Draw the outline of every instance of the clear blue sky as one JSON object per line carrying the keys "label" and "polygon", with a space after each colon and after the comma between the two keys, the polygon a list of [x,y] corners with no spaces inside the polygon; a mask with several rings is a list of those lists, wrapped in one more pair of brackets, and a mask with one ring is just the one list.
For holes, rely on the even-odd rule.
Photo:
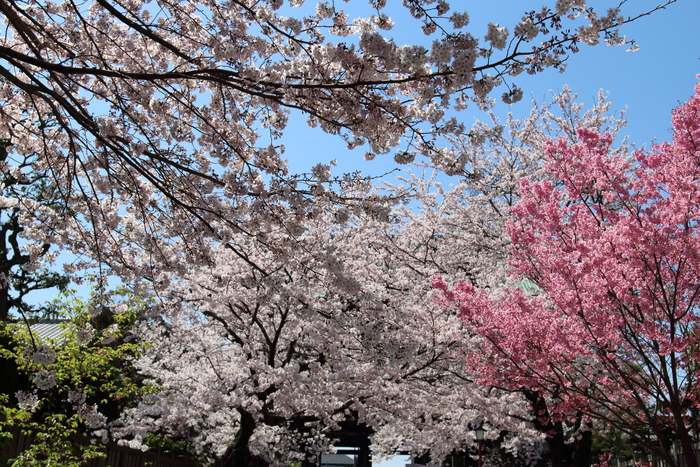
{"label": "clear blue sky", "polygon": [[[660,142],[669,138],[670,114],[672,109],[689,98],[700,72],[700,0],[678,0],[666,9],[640,19],[624,27],[622,32],[629,38],[634,38],[641,48],[636,53],[626,52],[626,47],[588,46],[582,44],[580,52],[571,56],[566,73],[561,74],[552,70],[533,76],[519,75],[515,82],[525,90],[525,99],[511,107],[501,103],[498,113],[505,115],[510,109],[517,115],[526,115],[531,108],[530,96],[540,100],[549,94],[549,90],[560,90],[566,83],[579,95],[579,101],[593,106],[599,89],[609,91],[614,110],[627,109],[628,127],[622,132],[630,136],[629,141],[640,146],[657,138]],[[364,147],[349,152],[340,139],[306,127],[304,119],[291,117],[287,134],[282,141],[286,148],[286,155],[294,171],[306,171],[318,161],[339,160],[338,173],[357,170],[375,175],[387,172],[396,166],[391,155],[381,156],[370,162],[363,161]],[[511,30],[526,10],[538,9],[545,3],[541,0],[496,0],[489,2],[464,2],[471,19],[469,30],[476,37],[483,37],[488,22],[497,22]],[[415,21],[398,10],[394,17],[396,26],[390,33],[399,44],[422,39]],[[633,0],[624,6],[623,12],[641,12],[655,7],[661,0]],[[479,115],[476,110],[472,113],[464,112],[463,121],[470,123]],[[588,1],[592,6],[610,6],[618,2]]]}

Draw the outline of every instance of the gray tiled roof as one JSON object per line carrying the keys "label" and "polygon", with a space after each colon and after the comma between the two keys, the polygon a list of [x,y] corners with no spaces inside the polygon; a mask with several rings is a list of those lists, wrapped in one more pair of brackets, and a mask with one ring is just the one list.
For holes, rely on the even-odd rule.
{"label": "gray tiled roof", "polygon": [[60,319],[56,319],[54,320],[43,320],[30,326],[33,335],[39,338],[39,340],[54,340],[61,344],[64,340],[63,336],[66,332],[65,325],[62,326],[62,323],[66,323],[70,320]]}
{"label": "gray tiled roof", "polygon": [[522,290],[529,295],[538,295],[543,291],[539,287],[535,282],[528,279],[525,279],[517,286]]}

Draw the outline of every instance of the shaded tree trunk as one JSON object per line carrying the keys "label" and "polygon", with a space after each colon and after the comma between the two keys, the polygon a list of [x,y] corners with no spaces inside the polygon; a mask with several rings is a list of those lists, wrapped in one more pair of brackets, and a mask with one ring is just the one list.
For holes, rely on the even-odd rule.
{"label": "shaded tree trunk", "polygon": [[[537,391],[523,390],[523,394],[531,404],[534,418],[533,423],[537,430],[548,435],[546,441],[549,448],[551,467],[590,467],[592,463],[592,434],[590,430],[583,431],[572,441],[568,443],[565,436],[563,423],[552,421],[544,398]],[[580,428],[583,416],[579,416],[576,422],[576,428]]]}
{"label": "shaded tree trunk", "polygon": [[[675,415],[677,435],[680,442],[683,458],[685,462],[685,467],[697,467],[699,466],[693,445],[693,441],[687,428],[683,422],[684,418],[678,409],[678,415],[674,414]],[[679,458],[677,463],[682,465]]]}
{"label": "shaded tree trunk", "polygon": [[268,463],[252,454],[249,449],[249,442],[256,426],[254,418],[247,412],[239,410],[241,417],[239,430],[233,444],[227,450],[223,457],[216,462],[215,467],[269,467]]}

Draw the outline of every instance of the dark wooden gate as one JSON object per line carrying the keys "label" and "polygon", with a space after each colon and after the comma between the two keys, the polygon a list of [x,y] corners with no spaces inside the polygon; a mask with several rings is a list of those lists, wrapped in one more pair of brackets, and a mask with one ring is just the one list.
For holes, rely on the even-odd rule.
{"label": "dark wooden gate", "polygon": [[[337,447],[337,454],[355,455],[357,460],[355,467],[372,467],[370,441],[369,437],[372,433],[372,429],[364,424],[358,424],[353,420],[349,420],[341,423],[341,429],[330,434],[328,438],[335,439],[333,445]],[[303,463],[303,467],[319,467],[321,463],[320,455],[317,457],[309,458]]]}

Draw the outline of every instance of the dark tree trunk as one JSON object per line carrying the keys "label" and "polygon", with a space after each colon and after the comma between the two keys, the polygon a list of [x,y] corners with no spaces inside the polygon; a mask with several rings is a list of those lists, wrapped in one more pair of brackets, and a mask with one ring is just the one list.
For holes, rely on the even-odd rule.
{"label": "dark tree trunk", "polygon": [[[676,422],[677,435],[681,445],[682,455],[685,462],[685,467],[698,467],[698,462],[693,445],[693,441],[687,428],[684,423],[684,419],[680,413],[676,417]],[[677,464],[683,465],[682,461],[679,459]]]}
{"label": "dark tree trunk", "polygon": [[228,449],[222,458],[216,462],[215,467],[269,467],[267,462],[253,455],[248,448],[250,439],[256,426],[255,419],[248,413],[244,411],[239,411],[241,416],[240,427],[233,444]]}
{"label": "dark tree trunk", "polygon": [[[592,463],[592,434],[590,430],[580,432],[580,436],[567,444],[564,432],[564,426],[562,422],[553,422],[548,411],[545,399],[535,391],[523,390],[525,396],[532,405],[533,417],[533,424],[538,431],[547,434],[547,445],[549,449],[549,458],[551,467],[590,467]],[[577,428],[582,423],[581,416],[578,417]]]}

